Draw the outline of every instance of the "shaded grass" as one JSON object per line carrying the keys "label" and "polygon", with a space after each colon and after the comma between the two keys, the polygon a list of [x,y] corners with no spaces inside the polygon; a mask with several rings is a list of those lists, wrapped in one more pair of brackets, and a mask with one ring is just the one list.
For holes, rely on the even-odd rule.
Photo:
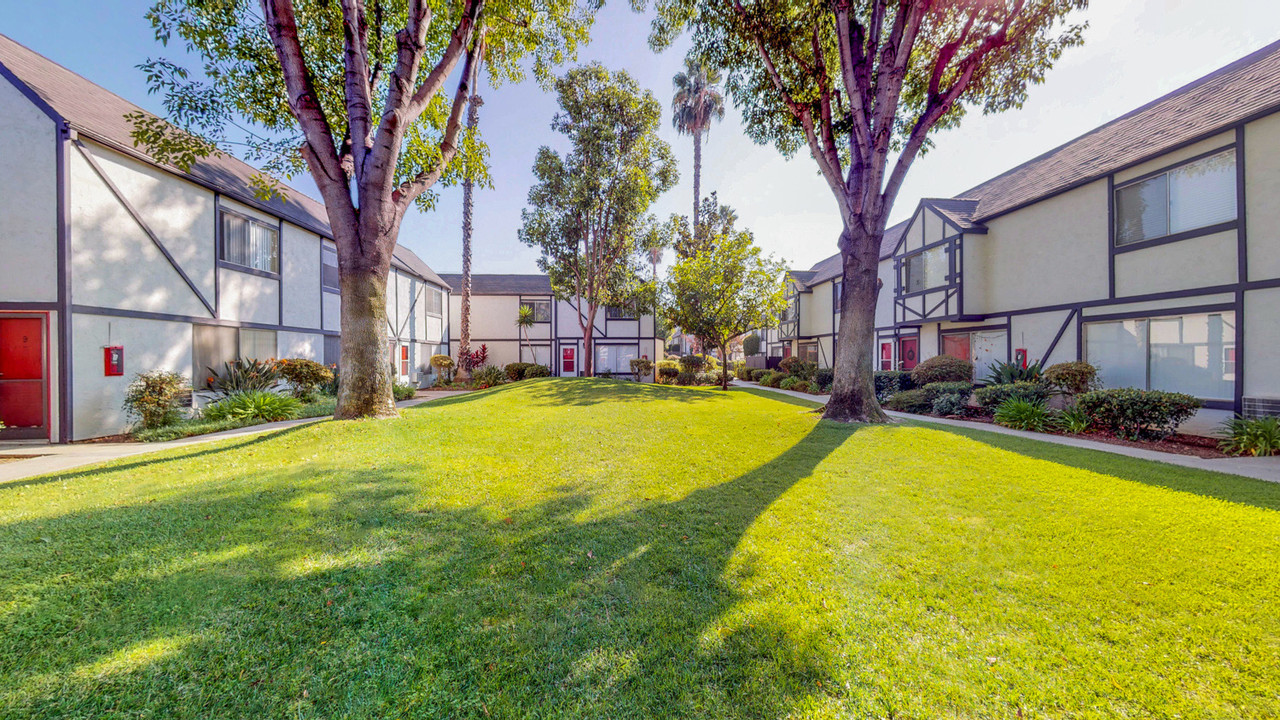
{"label": "shaded grass", "polygon": [[[196,417],[184,421],[156,428],[138,430],[132,433],[133,438],[141,442],[161,442],[263,424],[261,420],[246,418],[227,418],[220,420],[211,420],[200,417]],[[336,409],[336,399],[331,397],[321,397],[315,401],[302,404],[296,418],[313,418],[333,415]]]}
{"label": "shaded grass", "polygon": [[1274,485],[1046,444],[913,426],[857,427],[820,421],[806,408],[747,393],[548,378],[419,405],[394,421],[324,423],[48,478],[0,487],[0,717],[1014,717],[1265,717],[1277,714],[1279,519]]}

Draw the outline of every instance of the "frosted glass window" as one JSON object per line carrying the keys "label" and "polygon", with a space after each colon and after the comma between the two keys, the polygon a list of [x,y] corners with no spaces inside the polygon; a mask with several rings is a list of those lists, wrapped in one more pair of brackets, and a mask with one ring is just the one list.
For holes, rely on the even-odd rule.
{"label": "frosted glass window", "polygon": [[630,373],[630,360],[639,358],[638,349],[636,345],[597,345],[595,349],[596,353],[595,372],[598,373],[607,371],[615,374]]}
{"label": "frosted glass window", "polygon": [[949,273],[949,261],[946,246],[940,246],[910,256],[905,259],[903,267],[904,276],[903,281],[904,292],[915,292],[943,286],[947,284],[947,277]]}
{"label": "frosted glass window", "polygon": [[1100,379],[1104,386],[1110,388],[1133,387],[1147,389],[1147,321],[1140,319],[1088,324],[1085,326],[1087,361],[1098,368]]}
{"label": "frosted glass window", "polygon": [[1227,312],[1087,324],[1085,328],[1087,360],[1098,367],[1103,386],[1113,388],[1128,387],[1186,393],[1202,399],[1231,399],[1234,395],[1235,313]]}
{"label": "frosted glass window", "polygon": [[277,339],[276,332],[271,330],[240,329],[240,355],[241,359],[269,360],[277,357]]}
{"label": "frosted glass window", "polygon": [[1186,164],[1147,179],[1118,188],[1115,193],[1115,241],[1118,246],[1166,236],[1236,220],[1236,162],[1234,149],[1223,152]]}
{"label": "frosted glass window", "polygon": [[521,361],[539,364],[551,367],[551,356],[550,347],[544,345],[526,346],[522,345],[521,350]]}

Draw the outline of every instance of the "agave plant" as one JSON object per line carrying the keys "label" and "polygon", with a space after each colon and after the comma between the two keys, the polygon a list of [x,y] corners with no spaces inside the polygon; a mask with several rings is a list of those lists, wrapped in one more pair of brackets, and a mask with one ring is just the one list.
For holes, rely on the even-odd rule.
{"label": "agave plant", "polygon": [[985,379],[986,384],[993,385],[1011,384],[1017,382],[1040,382],[1043,373],[1040,361],[1029,364],[1025,367],[1017,363],[1011,362],[998,361],[990,365],[990,370]]}
{"label": "agave plant", "polygon": [[1032,401],[1016,398],[1012,398],[1007,400],[998,407],[994,414],[994,420],[997,424],[1014,429],[1039,432],[1055,431],[1058,427],[1057,419],[1043,401]]}
{"label": "agave plant", "polygon": [[223,372],[217,372],[212,368],[208,368],[210,375],[208,379],[209,388],[217,396],[224,397],[238,392],[257,391],[270,391],[281,382],[282,376],[278,363],[273,360],[239,359],[232,362],[225,362]]}

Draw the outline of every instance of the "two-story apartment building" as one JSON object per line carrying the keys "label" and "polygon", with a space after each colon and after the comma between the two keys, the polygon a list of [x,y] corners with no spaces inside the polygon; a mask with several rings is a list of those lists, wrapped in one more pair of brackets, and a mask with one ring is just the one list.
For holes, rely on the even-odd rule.
{"label": "two-story apartment building", "polygon": [[[579,309],[573,301],[557,300],[548,277],[544,274],[472,274],[472,284],[470,337],[472,349],[487,345],[490,364],[503,365],[514,362],[531,362],[549,366],[557,377],[583,375],[583,332],[579,324]],[[592,328],[595,373],[630,374],[630,360],[641,358],[661,360],[664,340],[656,335],[653,314],[639,314],[630,309],[609,307],[599,309]],[[445,274],[442,279],[452,288],[450,328],[460,328],[462,276]],[[534,326],[526,330],[516,325],[520,306],[533,308]],[[451,354],[456,358],[460,340],[455,329],[450,337]]]}
{"label": "two-story apartment building", "polygon": [[[341,305],[336,254],[323,205],[295,190],[265,202],[252,191],[253,168],[229,156],[209,156],[187,171],[155,162],[132,144],[130,114],[140,108],[7,38],[0,35],[0,422],[0,439],[80,440],[123,432],[129,423],[121,407],[126,387],[136,373],[159,369],[180,372],[201,388],[211,368],[235,358],[303,357],[337,363]],[[428,356],[447,347],[448,286],[407,248],[399,247],[388,283],[388,335],[394,364],[402,380],[415,381]]]}
{"label": "two-story apartment building", "polygon": [[[882,249],[876,343],[882,369],[908,368],[940,352],[972,359],[982,376],[991,362],[1086,360],[1098,366],[1105,386],[1185,391],[1204,400],[1203,421],[1233,413],[1280,413],[1280,43],[1275,43],[952,198],[922,200],[908,220],[888,230]],[[833,257],[792,276],[796,321],[770,332],[770,354],[799,353],[828,365],[838,322],[839,262]]]}

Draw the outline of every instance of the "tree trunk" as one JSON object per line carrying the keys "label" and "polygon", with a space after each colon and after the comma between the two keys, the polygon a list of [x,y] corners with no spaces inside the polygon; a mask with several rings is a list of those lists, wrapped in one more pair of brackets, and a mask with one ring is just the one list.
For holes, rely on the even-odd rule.
{"label": "tree trunk", "polygon": [[720,346],[722,361],[722,390],[727,391],[729,382],[728,361],[728,346],[726,344]]}
{"label": "tree trunk", "polygon": [[823,418],[845,422],[885,422],[889,420],[880,407],[874,391],[874,359],[875,308],[880,287],[878,275],[879,251],[882,231],[873,236],[863,233],[855,220],[853,230],[846,228],[840,242],[843,265],[841,312],[835,356],[835,369],[832,395],[826,406]]}
{"label": "tree trunk", "polygon": [[[392,393],[391,358],[388,350],[386,285],[390,264],[390,252],[383,253],[378,253],[373,257],[349,253],[340,256],[341,318],[339,391],[335,416],[338,420],[365,417],[394,417],[398,415]],[[364,243],[357,239],[338,244],[340,249],[359,247]],[[381,247],[381,242],[373,241],[368,245]]]}
{"label": "tree trunk", "polygon": [[694,173],[693,180],[694,202],[692,220],[692,225],[696,244],[697,240],[696,236],[699,224],[700,198],[701,142],[701,133],[695,131],[693,135],[694,149]]}
{"label": "tree trunk", "polygon": [[[472,285],[471,275],[473,218],[473,183],[469,176],[463,180],[462,256],[462,278],[460,320],[459,358],[464,357],[470,352],[470,316]],[[473,93],[469,102],[467,126],[473,133],[478,123],[478,109],[483,103],[481,97]],[[470,378],[470,370],[459,363],[459,379],[466,380]]]}

